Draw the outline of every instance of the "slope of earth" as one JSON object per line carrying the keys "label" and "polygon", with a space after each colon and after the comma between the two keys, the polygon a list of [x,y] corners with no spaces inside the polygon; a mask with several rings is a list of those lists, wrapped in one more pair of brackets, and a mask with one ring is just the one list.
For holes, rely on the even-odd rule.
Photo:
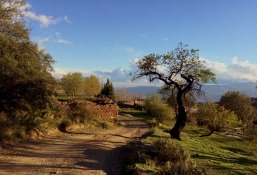
{"label": "slope of earth", "polygon": [[97,175],[108,174],[113,175],[120,174],[121,169],[119,161],[119,155],[120,147],[122,146],[131,139],[140,137],[150,130],[148,125],[141,120],[131,117],[120,116],[119,119],[121,126],[107,130],[100,130],[91,132],[73,133],[65,134],[56,138],[52,138],[39,142],[31,142],[21,143],[9,149],[4,149],[0,150],[0,174],[13,174],[22,175],[43,174],[50,175],[48,174],[77,175],[77,174],[84,175]]}

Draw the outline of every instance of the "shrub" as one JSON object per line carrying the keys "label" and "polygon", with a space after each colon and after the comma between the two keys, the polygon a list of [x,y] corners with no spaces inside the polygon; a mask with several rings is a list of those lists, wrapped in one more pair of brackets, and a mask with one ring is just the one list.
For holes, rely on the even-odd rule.
{"label": "shrub", "polygon": [[182,146],[178,144],[171,140],[163,139],[159,139],[154,142],[154,146],[156,147],[158,160],[161,162],[165,162],[169,161],[176,162],[183,161],[181,162],[186,162],[188,161],[190,157],[190,153],[188,151],[184,150]]}
{"label": "shrub", "polygon": [[172,140],[168,139],[158,139],[152,144],[142,142],[134,141],[130,142],[125,148],[123,152],[123,160],[125,165],[123,174],[145,174],[143,173],[149,174],[172,175],[197,175],[210,174],[210,172],[206,173],[203,169],[198,168],[190,159],[190,155],[189,151],[185,150],[181,145]]}
{"label": "shrub", "polygon": [[238,121],[237,117],[233,112],[226,109],[224,107],[214,103],[206,103],[204,104],[198,104],[198,106],[197,111],[193,114],[196,118],[197,124],[200,126],[207,126],[211,131],[210,135],[213,131],[218,131],[230,130],[237,126],[240,126],[241,122],[239,121]]}
{"label": "shrub", "polygon": [[171,119],[175,118],[175,115],[173,111],[168,105],[161,101],[161,99],[160,95],[156,94],[152,94],[152,95],[148,97],[145,101],[144,105],[144,109],[150,114],[154,116],[157,122],[160,123],[171,120]]}
{"label": "shrub", "polygon": [[84,103],[74,103],[74,105],[73,103],[69,112],[69,118],[70,118],[72,123],[85,123],[88,119],[93,118],[99,117],[99,113],[96,111],[88,108],[86,104]]}
{"label": "shrub", "polygon": [[158,174],[167,175],[199,175],[206,174],[203,170],[198,168],[195,164],[190,161],[190,155],[189,151],[185,150],[181,145],[171,140],[165,139],[159,139],[155,141],[153,145],[156,147],[157,157],[159,164],[161,164],[160,169]]}

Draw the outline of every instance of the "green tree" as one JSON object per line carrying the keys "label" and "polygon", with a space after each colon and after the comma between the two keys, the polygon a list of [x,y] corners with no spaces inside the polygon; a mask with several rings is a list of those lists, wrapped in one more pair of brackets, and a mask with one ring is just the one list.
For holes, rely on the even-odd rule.
{"label": "green tree", "polygon": [[238,92],[233,92],[229,91],[222,96],[219,102],[220,105],[225,107],[227,109],[236,112],[234,113],[238,116],[239,120],[241,120],[246,132],[250,132],[251,134],[251,128],[253,128],[253,122],[256,118],[255,117],[256,111],[254,107],[251,99],[248,95]]}
{"label": "green tree", "polygon": [[26,25],[21,9],[24,9],[25,1],[19,1],[1,0],[0,3],[0,112],[4,112],[13,118],[13,123],[18,121],[24,121],[25,117],[32,121],[34,119],[27,116],[40,116],[44,115],[44,110],[48,108],[51,101],[51,96],[53,92],[55,81],[51,74],[53,61],[52,57],[43,50],[39,50],[38,46],[31,41],[29,35],[29,30]]}
{"label": "green tree", "polygon": [[137,65],[139,69],[133,76],[133,79],[141,78],[146,76],[150,82],[159,81],[163,82],[166,86],[170,87],[173,93],[176,89],[177,112],[178,110],[177,120],[174,126],[170,131],[171,138],[174,138],[180,140],[180,134],[186,124],[187,118],[187,112],[186,112],[183,100],[183,96],[188,93],[195,91],[200,94],[201,90],[201,83],[206,83],[210,81],[215,82],[215,74],[208,69],[204,66],[204,62],[200,59],[198,54],[198,50],[193,49],[189,50],[180,42],[177,47],[172,52],[162,55],[154,54],[150,54],[146,56],[142,59],[137,62]]}
{"label": "green tree", "polygon": [[241,125],[241,123],[234,112],[226,109],[224,107],[214,103],[207,103],[201,104],[201,103],[197,105],[197,110],[194,114],[194,115],[196,118],[198,125],[202,126],[206,126],[210,129],[210,133],[203,136],[208,136],[212,134],[215,131],[230,130]]}
{"label": "green tree", "polygon": [[90,96],[95,96],[99,94],[100,94],[101,90],[101,85],[98,77],[97,77],[93,75],[89,76],[91,77],[86,77],[84,80],[84,91],[85,95]]}
{"label": "green tree", "polygon": [[115,99],[114,88],[112,84],[108,78],[107,77],[107,81],[103,86],[101,90],[101,95],[103,95],[113,100]]}
{"label": "green tree", "polygon": [[83,78],[82,73],[81,73],[75,72],[77,73],[68,73],[66,76],[65,74],[61,80],[63,87],[63,88],[67,95],[69,95],[73,96],[81,94],[83,91]]}

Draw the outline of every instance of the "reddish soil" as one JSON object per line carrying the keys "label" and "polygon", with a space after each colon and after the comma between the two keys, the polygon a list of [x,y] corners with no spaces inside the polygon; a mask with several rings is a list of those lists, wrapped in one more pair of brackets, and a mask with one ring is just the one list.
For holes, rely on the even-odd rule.
{"label": "reddish soil", "polygon": [[120,116],[119,119],[121,126],[107,130],[99,130],[91,132],[73,133],[66,134],[53,138],[49,138],[43,141],[37,141],[20,143],[8,149],[4,149],[0,150],[0,174],[3,175],[9,174],[16,175],[51,175],[55,174],[68,175],[103,175],[101,174],[116,175],[121,174],[120,156],[119,158],[120,151],[120,147],[126,144],[131,139],[140,137],[145,133],[149,132],[149,128],[147,124],[135,118]]}

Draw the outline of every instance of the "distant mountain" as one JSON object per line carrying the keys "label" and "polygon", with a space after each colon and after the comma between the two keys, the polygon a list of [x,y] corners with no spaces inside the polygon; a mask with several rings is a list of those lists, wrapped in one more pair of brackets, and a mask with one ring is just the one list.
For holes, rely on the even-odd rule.
{"label": "distant mountain", "polygon": [[[225,84],[203,85],[202,89],[204,90],[205,94],[206,95],[201,97],[197,100],[204,101],[215,101],[215,102],[219,101],[222,95],[229,91],[238,91],[246,94],[250,96],[250,97],[254,97],[257,98],[257,82],[246,82],[248,83],[243,83]],[[126,88],[128,94],[137,94],[148,95],[152,93],[157,92],[160,88],[161,87],[151,86],[136,86],[134,87],[130,87]]]}
{"label": "distant mountain", "polygon": [[148,95],[153,93],[158,92],[158,91],[160,88],[161,87],[149,86],[136,86],[134,87],[130,87],[126,88],[127,93],[130,94],[137,94]]}
{"label": "distant mountain", "polygon": [[219,101],[222,95],[229,91],[238,91],[242,93],[244,93],[250,96],[251,97],[257,97],[257,87],[256,89],[257,83],[255,82],[249,82],[245,83],[239,83],[223,85],[216,84],[218,85],[205,85],[204,84],[203,89],[206,93],[206,96],[207,100],[215,101]]}

